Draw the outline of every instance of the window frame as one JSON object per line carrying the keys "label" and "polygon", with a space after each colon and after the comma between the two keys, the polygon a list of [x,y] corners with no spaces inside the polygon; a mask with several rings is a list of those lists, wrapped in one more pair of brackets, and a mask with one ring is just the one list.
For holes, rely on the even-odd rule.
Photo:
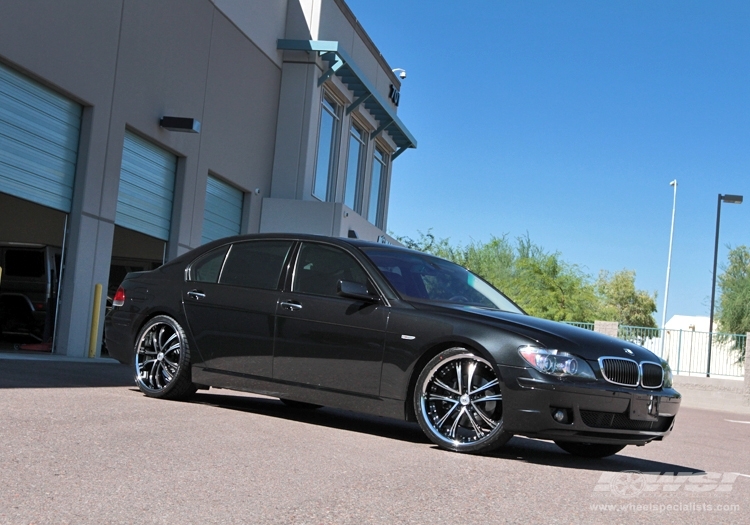
{"label": "window frame", "polygon": [[[318,122],[317,144],[311,192],[312,197],[322,202],[330,202],[335,200],[335,191],[338,168],[338,156],[340,149],[343,105],[328,89],[323,89],[321,98]],[[321,188],[317,188],[320,176],[319,165],[322,144],[321,138],[324,114],[329,114],[333,121],[328,152],[328,164],[326,172],[325,193],[324,197],[316,193]]]}
{"label": "window frame", "polygon": [[308,245],[326,248],[336,250],[348,256],[353,260],[363,273],[367,280],[367,288],[374,294],[380,297],[385,306],[389,306],[388,302],[384,300],[384,295],[371,273],[363,262],[349,250],[341,246],[335,244],[308,240],[300,240],[296,248],[291,264],[291,269],[287,284],[288,289],[290,293],[307,295],[319,297],[342,299],[347,299],[337,294],[333,295],[323,294],[297,290],[296,286],[299,266],[304,246]]}
{"label": "window frame", "polygon": [[[344,177],[343,197],[342,202],[358,214],[362,215],[363,203],[364,183],[365,179],[367,162],[366,163],[369,143],[369,133],[365,127],[355,119],[353,117],[350,121],[347,148],[346,171]],[[349,189],[350,179],[350,174],[352,147],[352,141],[356,141],[360,147],[357,157],[357,163],[353,179],[354,187],[354,200],[352,204],[347,203],[347,193]]]}
{"label": "window frame", "polygon": [[[384,219],[385,197],[387,185],[388,173],[390,165],[390,154],[381,144],[376,144],[373,149],[371,170],[370,175],[368,196],[367,221],[379,228],[383,229]],[[373,203],[373,183],[375,179],[376,171],[376,166],[378,169],[379,185],[375,201]],[[381,159],[377,158],[380,153]],[[372,210],[373,204],[376,209]]]}

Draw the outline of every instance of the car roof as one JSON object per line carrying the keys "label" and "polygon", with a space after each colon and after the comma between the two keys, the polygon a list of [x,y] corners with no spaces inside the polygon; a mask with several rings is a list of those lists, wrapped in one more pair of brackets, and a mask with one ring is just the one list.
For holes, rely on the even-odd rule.
{"label": "car roof", "polygon": [[382,248],[403,251],[414,251],[407,248],[395,245],[342,237],[337,237],[313,234],[295,233],[279,233],[268,233],[248,234],[226,237],[215,240],[189,251],[167,262],[164,266],[170,266],[176,263],[182,263],[192,259],[215,248],[228,244],[245,241],[272,239],[299,241],[322,241],[341,246],[348,246],[358,248]]}
{"label": "car roof", "polygon": [[337,237],[313,234],[295,233],[270,233],[248,234],[222,238],[205,245],[219,246],[224,244],[249,240],[275,239],[279,239],[319,241],[325,241],[335,244],[350,245],[358,247],[382,247],[412,251],[412,250],[398,245],[355,239],[344,237]]}

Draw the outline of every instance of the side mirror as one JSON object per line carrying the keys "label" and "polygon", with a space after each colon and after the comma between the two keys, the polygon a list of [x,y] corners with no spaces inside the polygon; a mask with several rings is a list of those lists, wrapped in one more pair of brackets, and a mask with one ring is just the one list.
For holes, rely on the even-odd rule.
{"label": "side mirror", "polygon": [[367,286],[360,283],[349,281],[339,280],[337,284],[337,292],[339,296],[363,300],[370,302],[376,302],[380,299],[368,291]]}

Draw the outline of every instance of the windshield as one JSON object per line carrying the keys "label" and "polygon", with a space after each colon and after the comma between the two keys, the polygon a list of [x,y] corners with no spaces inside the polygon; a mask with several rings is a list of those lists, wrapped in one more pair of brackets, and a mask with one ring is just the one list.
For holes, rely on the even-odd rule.
{"label": "windshield", "polygon": [[517,313],[523,313],[515,304],[485,281],[464,268],[448,261],[421,253],[379,248],[363,248],[363,250],[402,297],[475,306]]}

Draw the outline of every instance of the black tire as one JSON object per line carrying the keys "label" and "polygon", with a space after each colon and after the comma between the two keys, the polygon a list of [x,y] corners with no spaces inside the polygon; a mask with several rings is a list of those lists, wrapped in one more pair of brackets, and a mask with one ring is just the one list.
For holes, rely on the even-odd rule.
{"label": "black tire", "polygon": [[427,363],[418,378],[414,393],[414,408],[418,423],[427,437],[440,447],[457,452],[484,453],[504,445],[513,435],[503,430],[501,383],[490,363],[466,348],[457,347],[443,351]]}
{"label": "black tire", "polygon": [[135,349],[135,378],[137,386],[146,396],[174,400],[184,400],[189,398],[197,391],[197,386],[191,382],[190,357],[190,350],[185,332],[178,322],[171,317],[164,315],[159,315],[148,321],[141,330],[136,340]]}
{"label": "black tire", "polygon": [[280,398],[280,401],[285,405],[291,408],[309,410],[315,410],[323,407],[320,405],[304,402],[293,400],[288,399]]}
{"label": "black tire", "polygon": [[558,446],[565,451],[573,455],[589,458],[602,458],[616,454],[626,447],[626,445],[602,444],[598,444],[558,441],[554,441]]}

